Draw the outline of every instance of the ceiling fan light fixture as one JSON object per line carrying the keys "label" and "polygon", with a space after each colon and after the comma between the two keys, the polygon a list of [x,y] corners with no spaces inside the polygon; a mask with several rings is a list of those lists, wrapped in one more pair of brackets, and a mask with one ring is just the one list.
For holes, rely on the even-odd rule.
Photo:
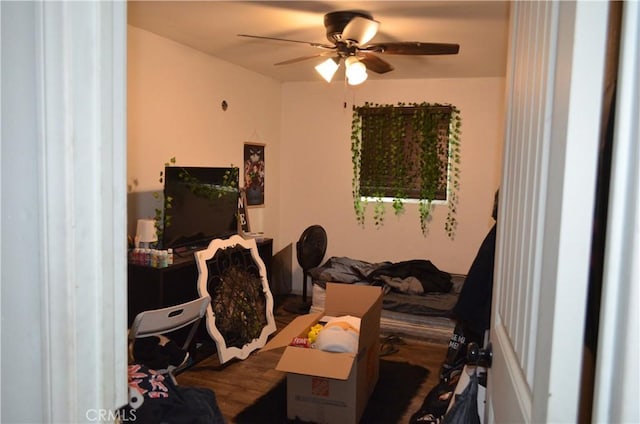
{"label": "ceiling fan light fixture", "polygon": [[372,19],[356,16],[346,25],[341,37],[343,41],[350,41],[355,43],[358,45],[363,46],[373,39],[377,33],[380,23]]}
{"label": "ceiling fan light fixture", "polygon": [[347,58],[345,62],[346,68],[346,73],[347,81],[349,85],[358,85],[362,83],[366,80],[368,76],[366,66],[355,57],[352,56]]}
{"label": "ceiling fan light fixture", "polygon": [[306,44],[314,48],[324,50],[324,52],[295,58],[275,63],[275,65],[287,65],[321,57],[333,57],[316,66],[316,70],[327,82],[331,82],[340,65],[341,60],[345,58],[346,72],[346,82],[350,85],[359,85],[368,78],[367,72],[371,71],[377,74],[384,74],[391,71],[395,68],[380,56],[384,54],[389,55],[451,55],[458,54],[460,48],[459,44],[425,42],[391,41],[369,44],[376,35],[381,24],[374,19],[370,13],[360,10],[338,10],[324,14],[324,24],[329,44],[266,36],[243,34],[237,34],[244,37],[283,42]]}
{"label": "ceiling fan light fixture", "polygon": [[315,67],[316,70],[329,84],[339,67],[339,61],[334,58],[329,58]]}

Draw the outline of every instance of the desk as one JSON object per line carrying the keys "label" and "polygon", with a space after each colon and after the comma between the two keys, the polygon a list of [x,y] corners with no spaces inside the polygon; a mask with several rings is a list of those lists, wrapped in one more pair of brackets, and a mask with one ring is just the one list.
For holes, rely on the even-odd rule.
{"label": "desk", "polygon": [[[175,256],[173,265],[163,268],[156,268],[128,263],[128,325],[130,326],[138,313],[147,310],[160,308],[174,305],[198,298],[199,296],[197,288],[198,271],[194,253],[192,252],[183,257]],[[273,239],[266,238],[257,243],[258,252],[265,265],[268,281],[271,282],[271,265],[273,253]]]}

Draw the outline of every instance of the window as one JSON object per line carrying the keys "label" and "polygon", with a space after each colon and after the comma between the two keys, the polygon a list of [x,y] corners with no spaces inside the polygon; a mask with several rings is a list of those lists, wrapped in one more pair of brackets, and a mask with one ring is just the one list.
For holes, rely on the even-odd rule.
{"label": "window", "polygon": [[459,144],[460,120],[458,110],[452,105],[426,104],[373,105],[366,103],[362,107],[354,107],[352,134],[352,148],[354,172],[353,181],[354,204],[359,221],[363,220],[362,210],[358,210],[363,200],[376,199],[377,210],[382,200],[391,198],[396,212],[404,210],[403,202],[409,199],[416,199],[421,205],[421,221],[429,215],[432,201],[443,201],[449,204],[450,218],[454,214],[458,184],[460,155]]}
{"label": "window", "polygon": [[[364,108],[360,111],[362,142],[360,172],[360,195],[367,197],[398,197],[408,199],[420,199],[432,194],[431,200],[446,200],[448,157],[449,121],[451,116],[451,108],[446,106],[421,107],[386,107]],[[434,183],[423,188],[422,180]],[[432,188],[436,189],[431,193],[424,192]]]}

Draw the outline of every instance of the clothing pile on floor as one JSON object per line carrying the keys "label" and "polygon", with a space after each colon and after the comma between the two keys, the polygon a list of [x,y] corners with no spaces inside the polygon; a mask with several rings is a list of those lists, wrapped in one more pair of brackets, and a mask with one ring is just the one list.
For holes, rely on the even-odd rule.
{"label": "clothing pile on floor", "polygon": [[150,424],[166,423],[177,424],[224,424],[225,420],[217,404],[215,393],[209,389],[178,386],[172,380],[141,364],[133,364],[128,367],[129,403],[123,410],[121,416],[137,423]]}
{"label": "clothing pile on floor", "polygon": [[137,339],[132,347],[132,362],[128,368],[129,404],[119,411],[120,416],[137,423],[148,424],[168,423],[175,424],[224,424],[225,420],[217,404],[215,393],[210,389],[190,387],[184,387],[176,384],[167,371],[181,366],[189,361],[189,354],[165,336]]}
{"label": "clothing pile on floor", "polygon": [[459,380],[467,360],[467,347],[470,342],[478,342],[478,338],[470,338],[465,333],[464,327],[459,323],[455,329],[449,342],[446,358],[440,369],[439,382],[426,396],[419,410],[414,413],[411,418],[410,424],[437,424],[449,422],[446,418],[448,414],[449,405],[454,395]]}
{"label": "clothing pile on floor", "polygon": [[[480,422],[477,411],[477,385],[481,384],[486,386],[486,373],[480,375],[480,383],[474,376],[472,380],[476,390],[476,399],[468,398],[464,401],[469,404],[476,403],[466,411],[462,420],[459,407],[452,415],[453,408],[447,411],[453,396],[461,374],[467,361],[467,347],[469,343],[475,343],[479,346],[483,346],[485,332],[490,328],[491,305],[494,270],[496,235],[496,224],[494,224],[481,244],[469,270],[457,302],[452,311],[457,324],[450,339],[446,358],[441,368],[440,375],[440,382],[426,396],[420,409],[413,414],[410,424],[473,423]],[[498,199],[499,195],[498,190],[495,195],[492,217],[497,221]]]}

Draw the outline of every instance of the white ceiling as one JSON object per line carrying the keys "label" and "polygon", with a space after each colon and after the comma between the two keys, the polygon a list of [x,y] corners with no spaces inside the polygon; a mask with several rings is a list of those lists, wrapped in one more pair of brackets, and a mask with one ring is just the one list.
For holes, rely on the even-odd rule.
{"label": "white ceiling", "polygon": [[459,55],[433,56],[380,55],[396,69],[382,76],[369,71],[369,79],[386,79],[496,77],[505,76],[509,6],[507,1],[307,1],[128,1],[128,22],[132,25],[176,41],[226,61],[281,81],[315,81],[321,79],[312,68],[323,59],[312,59],[286,65],[274,66],[278,62],[319,53],[318,49],[305,44],[237,37],[240,33],[328,44],[322,19],[325,13],[338,10],[362,10],[371,13],[374,19],[380,22],[380,28],[372,43],[386,41],[409,41],[455,43],[460,45]]}

